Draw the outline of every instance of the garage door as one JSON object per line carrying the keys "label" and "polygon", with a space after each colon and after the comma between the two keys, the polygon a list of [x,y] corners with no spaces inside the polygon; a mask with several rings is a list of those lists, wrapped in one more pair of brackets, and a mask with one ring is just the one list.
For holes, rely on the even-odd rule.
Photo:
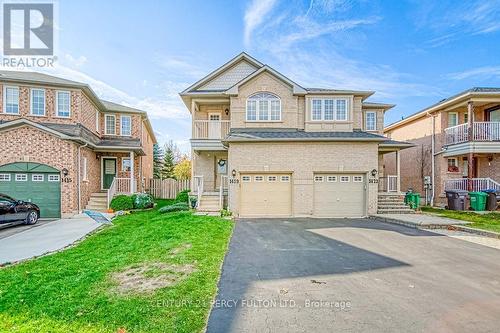
{"label": "garage door", "polygon": [[36,203],[40,208],[41,218],[58,218],[61,214],[61,185],[59,172],[55,169],[49,166],[42,164],[21,162],[23,163],[16,163],[0,166],[0,192],[16,199]]}
{"label": "garage door", "polygon": [[365,174],[315,174],[313,179],[314,183],[314,215],[320,217],[358,217],[366,215],[365,210],[366,205],[365,184]]}
{"label": "garage door", "polygon": [[285,217],[291,215],[291,174],[244,174],[241,176],[240,203],[240,216],[245,217]]}

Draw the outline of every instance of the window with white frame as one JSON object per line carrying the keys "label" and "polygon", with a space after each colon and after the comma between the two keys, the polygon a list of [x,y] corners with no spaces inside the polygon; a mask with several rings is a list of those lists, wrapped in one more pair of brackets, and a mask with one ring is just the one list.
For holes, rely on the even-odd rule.
{"label": "window with white frame", "polygon": [[51,182],[59,182],[60,180],[60,175],[56,174],[52,175],[48,175],[48,181]]}
{"label": "window with white frame", "polygon": [[121,129],[121,135],[124,136],[130,136],[131,134],[131,116],[122,116],[120,117]]}
{"label": "window with white frame", "polygon": [[353,182],[359,182],[357,183],[362,182],[363,182],[363,177],[361,176],[354,176],[353,178]]}
{"label": "window with white frame", "polygon": [[57,91],[56,94],[56,112],[58,117],[70,117],[70,104],[71,96],[69,91]]}
{"label": "window with white frame", "polygon": [[350,177],[348,176],[341,176],[340,178],[340,182],[341,182],[345,183],[350,181]]}
{"label": "window with white frame", "polygon": [[282,175],[280,179],[282,183],[283,182],[289,182],[290,180],[290,176],[286,175]]}
{"label": "window with white frame", "polygon": [[270,93],[258,93],[251,96],[247,99],[246,116],[246,121],[281,121],[281,101],[278,96]]}
{"label": "window with white frame", "polygon": [[337,182],[337,177],[335,176],[328,176],[327,178],[327,182]]}
{"label": "window with white frame", "polygon": [[249,176],[242,176],[242,181],[245,182],[249,182],[251,181],[251,177]]}
{"label": "window with white frame", "polygon": [[453,127],[458,125],[458,113],[454,112],[449,112],[448,115],[448,127]]}
{"label": "window with white frame", "polygon": [[130,158],[122,158],[122,171],[125,172],[130,171],[131,169],[131,162]]}
{"label": "window with white frame", "polygon": [[44,180],[44,175],[42,174],[32,174],[32,181],[35,182],[43,182]]}
{"label": "window with white frame", "polygon": [[370,111],[365,113],[365,127],[367,131],[375,131],[376,129],[377,118],[376,117],[376,112]]}
{"label": "window with white frame", "polygon": [[19,114],[19,88],[17,87],[12,87],[6,86],[4,89],[4,111],[5,113],[14,114]]}
{"label": "window with white frame", "polygon": [[27,178],[27,174],[16,174],[15,176],[15,180],[18,181],[27,181],[28,177]]}
{"label": "window with white frame", "polygon": [[268,182],[276,182],[278,178],[276,177],[278,176],[268,176]]}
{"label": "window with white frame", "polygon": [[254,182],[260,182],[264,181],[264,177],[262,176],[255,176],[254,180],[256,181]]}
{"label": "window with white frame", "polygon": [[459,172],[458,159],[456,158],[448,158],[447,162],[448,164],[448,172]]}
{"label": "window with white frame", "polygon": [[9,181],[11,181],[11,175],[9,174],[0,174],[0,181],[4,182]]}
{"label": "window with white frame", "polygon": [[40,116],[44,116],[45,114],[45,90],[43,89],[31,89],[31,114],[33,115]]}
{"label": "window with white frame", "polygon": [[115,135],[116,133],[116,119],[114,115],[105,115],[105,134],[108,135]]}
{"label": "window with white frame", "polygon": [[323,176],[315,176],[314,179],[315,182],[323,182],[324,178]]}
{"label": "window with white frame", "polygon": [[82,179],[83,181],[87,181],[88,180],[87,165],[87,158],[85,157],[83,157],[82,162]]}
{"label": "window with white frame", "polygon": [[311,101],[311,120],[316,121],[348,121],[347,99],[320,98],[313,98]]}

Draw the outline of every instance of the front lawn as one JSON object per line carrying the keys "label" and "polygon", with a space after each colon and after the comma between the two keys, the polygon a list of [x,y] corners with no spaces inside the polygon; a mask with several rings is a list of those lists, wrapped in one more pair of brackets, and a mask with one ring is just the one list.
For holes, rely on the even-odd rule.
{"label": "front lawn", "polygon": [[422,211],[425,212],[430,213],[449,218],[466,221],[472,222],[473,223],[466,226],[480,229],[497,232],[500,232],[500,213],[493,212],[484,214],[478,214],[473,212],[461,211],[456,211],[440,209],[433,208],[427,207],[422,207]]}
{"label": "front lawn", "polygon": [[[194,216],[188,212],[161,214],[155,209],[116,218],[113,225],[89,237],[79,245],[62,252],[13,266],[0,269],[0,332],[195,332],[203,330],[215,294],[221,266],[232,230],[233,222],[216,217]],[[165,205],[167,201],[161,201],[159,207]]]}

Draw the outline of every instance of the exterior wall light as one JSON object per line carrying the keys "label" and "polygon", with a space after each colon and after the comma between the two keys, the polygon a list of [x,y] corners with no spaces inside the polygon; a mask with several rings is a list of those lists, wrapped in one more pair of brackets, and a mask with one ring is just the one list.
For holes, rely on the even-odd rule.
{"label": "exterior wall light", "polygon": [[374,168],[371,172],[371,174],[374,178],[377,174],[379,172],[375,169]]}
{"label": "exterior wall light", "polygon": [[67,168],[64,168],[61,170],[64,177],[68,176],[69,172]]}
{"label": "exterior wall light", "polygon": [[236,171],[234,168],[231,173],[232,177],[236,177]]}

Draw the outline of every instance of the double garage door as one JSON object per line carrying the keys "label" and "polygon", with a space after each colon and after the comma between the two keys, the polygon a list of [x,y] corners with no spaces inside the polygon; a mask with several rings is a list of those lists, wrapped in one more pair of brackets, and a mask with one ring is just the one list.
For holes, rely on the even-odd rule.
{"label": "double garage door", "polygon": [[[365,174],[314,174],[313,179],[313,206],[309,211],[313,210],[313,215],[319,217],[358,217],[366,215]],[[241,179],[240,198],[240,217],[281,217],[292,216],[292,175],[285,173],[278,173],[274,174],[242,174]]]}
{"label": "double garage door", "polygon": [[0,192],[16,199],[34,203],[40,207],[40,214],[42,218],[56,218],[61,216],[61,186],[60,175],[58,171],[48,166],[42,164],[21,162],[3,166],[0,167]]}

